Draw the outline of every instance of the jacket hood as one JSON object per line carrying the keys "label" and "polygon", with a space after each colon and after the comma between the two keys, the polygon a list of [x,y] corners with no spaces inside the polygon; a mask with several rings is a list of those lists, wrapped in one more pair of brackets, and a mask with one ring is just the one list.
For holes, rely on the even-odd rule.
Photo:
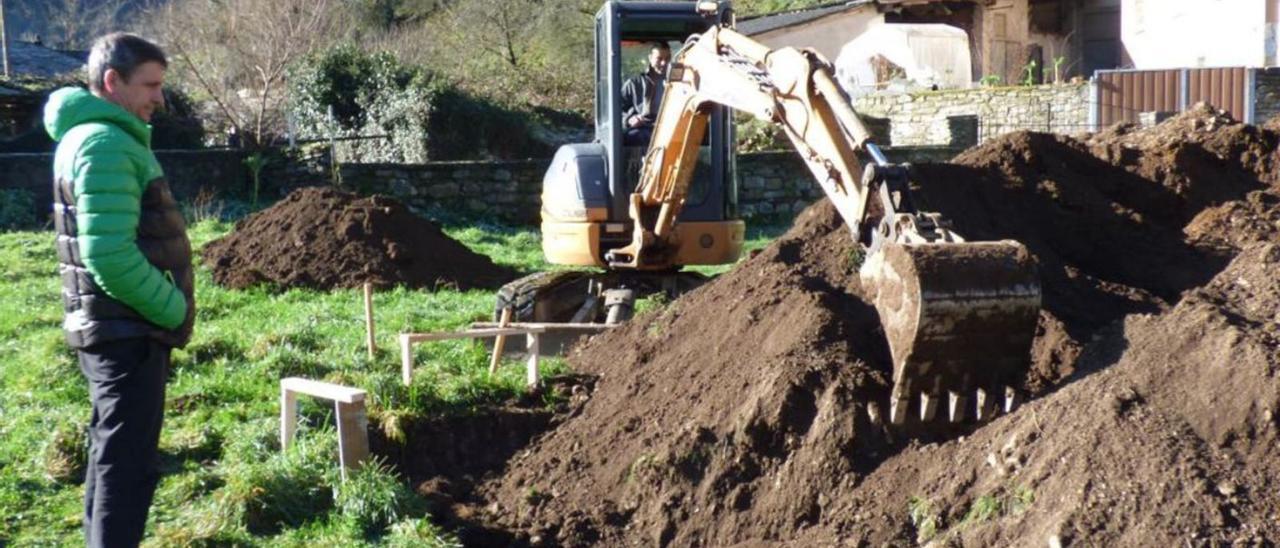
{"label": "jacket hood", "polygon": [[78,125],[91,122],[107,123],[118,127],[132,136],[145,146],[150,146],[151,128],[139,118],[118,105],[96,96],[84,88],[69,87],[57,90],[51,94],[44,108],[44,125],[47,132],[54,141],[60,141],[67,132]]}

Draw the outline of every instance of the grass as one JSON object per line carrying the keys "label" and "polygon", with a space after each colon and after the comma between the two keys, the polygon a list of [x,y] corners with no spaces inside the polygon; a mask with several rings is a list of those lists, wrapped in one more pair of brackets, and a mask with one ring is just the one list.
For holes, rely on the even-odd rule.
{"label": "grass", "polygon": [[909,519],[917,534],[916,541],[922,545],[937,539],[942,539],[942,544],[947,544],[966,529],[1006,517],[1021,515],[1035,503],[1035,494],[1033,488],[1024,484],[998,486],[994,491],[980,496],[973,500],[961,518],[950,527],[944,527],[944,521],[940,513],[934,508],[933,500],[915,495],[909,499],[907,505]]}
{"label": "grass", "polygon": [[[197,328],[189,347],[174,352],[161,447],[163,475],[149,519],[147,546],[239,545],[244,546],[452,546],[457,540],[430,520],[413,490],[386,465],[371,466],[345,485],[337,480],[330,409],[318,401],[301,400],[299,444],[282,453],[278,446],[278,379],[298,375],[362,387],[370,391],[370,424],[382,426],[395,439],[405,418],[473,413],[516,397],[523,391],[523,369],[511,363],[492,379],[487,376],[487,354],[479,343],[458,340],[416,346],[414,383],[401,386],[394,334],[459,328],[492,317],[493,295],[488,291],[442,291],[390,290],[375,294],[379,350],[374,360],[365,355],[362,296],[359,290],[314,291],[226,290],[214,284],[206,267],[197,267]],[[0,386],[0,545],[82,545],[81,510],[84,432],[88,419],[88,394],[73,351],[64,343],[60,329],[62,314],[52,232],[0,232]],[[445,232],[499,263],[527,272],[550,268],[542,258],[537,231],[493,225],[450,222]],[[231,224],[210,213],[189,231],[196,249],[230,231]],[[747,249],[759,249],[782,230],[777,226],[752,229]],[[545,361],[544,374],[564,372],[562,360]]]}

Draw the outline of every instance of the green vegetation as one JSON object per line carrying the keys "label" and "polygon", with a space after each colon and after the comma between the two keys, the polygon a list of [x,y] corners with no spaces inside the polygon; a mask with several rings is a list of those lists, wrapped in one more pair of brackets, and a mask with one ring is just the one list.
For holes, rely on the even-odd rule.
{"label": "green vegetation", "polygon": [[1034,489],[1024,484],[1002,486],[993,491],[978,497],[972,502],[959,520],[954,522],[949,526],[945,525],[944,517],[934,508],[934,502],[924,497],[914,496],[907,501],[908,514],[911,524],[916,529],[917,541],[921,545],[940,539],[944,545],[950,543],[951,539],[961,534],[963,530],[1009,516],[1017,516],[1028,510],[1035,501]]}
{"label": "green vegetation", "polygon": [[16,188],[0,189],[0,230],[5,230],[32,227],[36,222],[34,211],[36,211],[34,194],[28,190]]}
{"label": "green vegetation", "polygon": [[938,533],[940,518],[932,508],[932,504],[928,499],[921,497],[912,497],[908,502],[909,519],[917,531],[917,542],[923,544],[933,539]]}
{"label": "green vegetation", "polygon": [[[316,400],[301,399],[299,443],[282,453],[278,443],[278,379],[293,374],[362,387],[370,391],[370,422],[394,440],[404,441],[404,426],[417,417],[475,413],[523,395],[523,368],[510,362],[492,379],[487,376],[487,351],[477,342],[451,341],[416,346],[414,383],[406,388],[400,383],[393,333],[453,329],[492,317],[492,292],[388,290],[374,295],[380,348],[372,361],[363,346],[363,310],[360,290],[315,291],[260,288],[234,292],[213,284],[208,268],[197,267],[198,324],[189,347],[174,352],[161,447],[163,476],[148,526],[148,545],[330,545],[449,546],[456,540],[431,522],[413,489],[384,464],[369,467],[345,483],[338,482],[331,408]],[[81,543],[80,520],[88,394],[73,351],[61,340],[62,315],[52,233],[48,232],[0,232],[0,321],[0,402],[0,545],[72,545]],[[528,272],[545,268],[535,230],[444,219],[446,233],[500,263]],[[231,230],[231,224],[210,213],[190,231],[196,249]],[[781,230],[777,227],[756,227],[749,234],[748,249],[758,249]],[[564,372],[562,360],[545,360],[544,374]]]}
{"label": "green vegetation", "polygon": [[[323,403],[303,400],[301,410],[304,425],[297,448],[282,454],[277,448],[278,378],[300,375],[364,387],[371,392],[371,424],[397,424],[415,416],[473,412],[523,393],[523,369],[509,363],[493,380],[487,377],[487,354],[478,343],[456,341],[418,346],[415,358],[418,366],[412,387],[400,384],[392,333],[459,328],[491,316],[492,295],[488,292],[386,290],[375,297],[381,347],[376,359],[369,361],[364,348],[360,291],[230,291],[214,285],[207,269],[199,267],[197,284],[200,307],[195,338],[186,349],[175,351],[167,399],[166,428],[161,443],[163,474],[148,533],[155,545],[232,544],[395,543],[446,543],[449,539],[427,521],[419,505],[407,501],[409,487],[384,466],[372,467],[344,486],[336,481],[331,412]],[[0,330],[0,441],[0,544],[80,544],[79,512],[88,396],[72,350],[62,341],[59,290],[52,236],[49,232],[0,233]],[[470,227],[448,229],[451,235],[494,257],[497,262],[527,270],[542,266],[535,232],[514,229],[486,230]],[[210,220],[195,225],[191,234],[197,247],[231,230],[228,223]],[[561,360],[546,360],[549,375],[564,370]]]}
{"label": "green vegetation", "polygon": [[[509,108],[487,99],[467,93],[429,69],[406,64],[390,52],[367,53],[351,45],[340,45],[309,56],[290,68],[288,96],[302,136],[312,138],[355,136],[387,136],[383,139],[348,141],[340,143],[345,152],[366,161],[419,163],[431,160],[475,159],[485,157],[517,158],[550,156],[554,147],[532,137],[535,128],[550,123],[529,108]],[[574,123],[586,127],[586,121],[578,119]]]}

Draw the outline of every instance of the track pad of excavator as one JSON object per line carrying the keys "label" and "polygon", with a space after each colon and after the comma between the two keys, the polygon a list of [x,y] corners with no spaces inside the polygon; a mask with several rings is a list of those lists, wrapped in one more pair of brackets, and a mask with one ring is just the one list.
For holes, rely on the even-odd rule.
{"label": "track pad of excavator", "polygon": [[963,420],[972,408],[980,421],[990,416],[998,399],[1009,398],[1006,407],[1012,405],[1012,386],[1028,366],[1041,300],[1040,285],[1032,257],[1024,246],[1014,241],[991,242],[887,243],[865,260],[859,275],[880,317],[892,353],[894,385],[890,402],[890,420],[896,424],[904,423],[912,397],[919,395],[921,420],[932,420],[944,395],[948,396],[947,413],[954,423]]}

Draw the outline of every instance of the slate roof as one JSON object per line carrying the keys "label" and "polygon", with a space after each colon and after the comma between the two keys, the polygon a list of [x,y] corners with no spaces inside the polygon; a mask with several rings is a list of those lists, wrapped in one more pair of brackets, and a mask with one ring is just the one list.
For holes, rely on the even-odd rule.
{"label": "slate roof", "polygon": [[851,0],[836,3],[817,6],[801,10],[797,10],[766,15],[737,21],[736,30],[747,35],[755,35],[812,21],[861,6],[873,3],[875,0]]}
{"label": "slate roof", "polygon": [[10,41],[9,46],[10,70],[13,75],[18,76],[22,75],[49,78],[82,69],[84,62],[62,52],[40,45],[19,41]]}

